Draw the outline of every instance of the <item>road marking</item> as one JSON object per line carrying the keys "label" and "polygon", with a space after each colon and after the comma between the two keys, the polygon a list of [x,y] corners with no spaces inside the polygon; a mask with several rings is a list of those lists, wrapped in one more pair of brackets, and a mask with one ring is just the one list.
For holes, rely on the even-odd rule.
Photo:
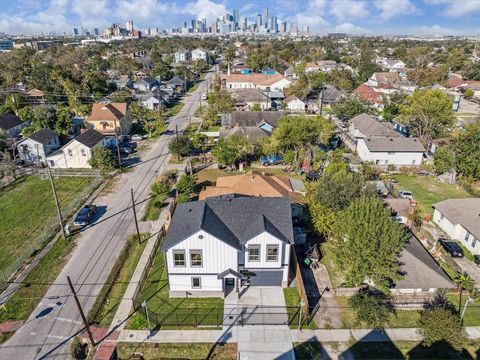
{"label": "road marking", "polygon": [[48,338],[52,338],[56,339],[65,340],[71,338],[68,336],[60,336],[48,334],[48,335],[45,336]]}
{"label": "road marking", "polygon": [[38,334],[35,332],[29,332],[31,333],[29,334],[34,336]]}
{"label": "road marking", "polygon": [[77,324],[82,324],[82,322],[80,321],[70,319],[66,318],[62,318],[58,317],[60,318],[56,318],[56,320]]}

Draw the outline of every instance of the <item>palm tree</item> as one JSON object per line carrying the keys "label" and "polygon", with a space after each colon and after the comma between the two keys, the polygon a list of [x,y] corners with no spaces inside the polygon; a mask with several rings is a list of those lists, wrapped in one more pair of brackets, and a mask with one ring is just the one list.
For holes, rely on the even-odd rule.
{"label": "palm tree", "polygon": [[470,291],[472,291],[474,288],[475,283],[473,279],[465,272],[461,273],[457,273],[457,275],[454,279],[454,280],[457,285],[457,291],[459,291],[459,311],[460,313],[462,302],[462,295],[463,289]]}

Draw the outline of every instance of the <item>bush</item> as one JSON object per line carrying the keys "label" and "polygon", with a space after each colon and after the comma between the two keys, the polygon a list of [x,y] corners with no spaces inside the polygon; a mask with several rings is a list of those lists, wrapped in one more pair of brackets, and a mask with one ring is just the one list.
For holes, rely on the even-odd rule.
{"label": "bush", "polygon": [[157,195],[164,194],[164,195],[168,194],[170,190],[170,186],[162,179],[155,181],[151,186],[151,192],[153,195]]}
{"label": "bush", "polygon": [[92,158],[88,162],[92,168],[97,169],[104,175],[114,170],[114,160],[111,153],[108,149],[101,146],[95,146],[93,149],[93,154]]}
{"label": "bush", "polygon": [[190,194],[183,193],[179,193],[177,197],[177,203],[185,203],[189,201],[190,195]]}
{"label": "bush", "polygon": [[180,179],[177,184],[177,191],[181,194],[185,194],[189,195],[193,193],[195,188],[196,182],[196,180],[194,176],[186,175],[182,175]]}
{"label": "bush", "polygon": [[383,328],[389,318],[389,314],[391,307],[385,302],[389,299],[382,293],[369,290],[360,290],[359,292],[349,299],[349,303],[356,312],[356,315],[358,320],[365,323],[375,329]]}
{"label": "bush", "polygon": [[72,342],[71,345],[71,349],[72,357],[75,359],[87,359],[87,357],[89,352],[88,345],[87,343],[83,343],[78,337],[75,337]]}
{"label": "bush", "polygon": [[465,98],[470,98],[474,96],[474,91],[472,89],[468,89],[466,90],[465,90],[464,94],[463,94]]}

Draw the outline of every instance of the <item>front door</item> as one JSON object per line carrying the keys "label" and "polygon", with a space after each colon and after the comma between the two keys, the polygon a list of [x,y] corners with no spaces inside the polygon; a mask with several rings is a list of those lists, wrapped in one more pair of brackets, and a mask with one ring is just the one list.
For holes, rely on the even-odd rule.
{"label": "front door", "polygon": [[234,283],[235,279],[233,278],[226,278],[225,281],[225,285],[228,286],[234,286]]}

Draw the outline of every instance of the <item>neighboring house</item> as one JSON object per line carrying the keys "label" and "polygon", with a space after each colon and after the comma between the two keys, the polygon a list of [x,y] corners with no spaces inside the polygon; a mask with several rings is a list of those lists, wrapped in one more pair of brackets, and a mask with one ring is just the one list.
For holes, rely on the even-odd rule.
{"label": "neighboring house", "polygon": [[298,78],[298,77],[295,72],[293,67],[289,67],[284,71],[284,75],[287,79],[292,80],[294,80]]}
{"label": "neighboring house", "polygon": [[223,297],[233,288],[238,295],[243,281],[248,281],[250,286],[288,286],[289,272],[290,248],[294,241],[290,202],[285,198],[232,197],[227,199],[211,198],[201,201],[188,202],[177,205],[162,246],[168,271],[169,293],[171,297]]}
{"label": "neighboring house", "polygon": [[192,56],[192,60],[195,61],[203,60],[204,62],[208,64],[208,53],[205,49],[201,48],[197,48],[193,50],[191,54]]}
{"label": "neighboring house", "polygon": [[85,119],[85,123],[89,125],[104,135],[115,135],[115,131],[120,135],[127,135],[131,132],[132,122],[128,108],[126,103],[100,103],[93,103],[91,114]]}
{"label": "neighboring house", "polygon": [[222,86],[228,89],[234,89],[257,88],[268,92],[271,91],[283,91],[286,87],[290,86],[292,82],[284,76],[280,74],[263,74],[253,73],[251,74],[240,74],[222,75],[221,80]]}
{"label": "neighboring house", "polygon": [[122,75],[112,81],[115,83],[117,89],[124,89],[131,86],[132,84],[132,82],[128,75]]}
{"label": "neighboring house", "polygon": [[139,96],[142,106],[151,110],[154,110],[160,108],[158,107],[164,104],[164,103],[168,103],[170,100],[170,95],[166,92],[162,90],[157,89],[155,92],[150,92],[146,94],[143,96]]}
{"label": "neighboring house", "polygon": [[329,72],[341,66],[341,64],[337,64],[335,61],[329,60],[322,60],[320,61],[319,61],[317,66],[320,71],[325,72]]}
{"label": "neighboring house", "polygon": [[408,138],[400,136],[394,137],[375,137],[359,138],[357,141],[356,151],[363,162],[371,162],[376,165],[417,166],[422,164],[423,156],[426,150],[417,138]]}
{"label": "neighboring house", "polygon": [[291,112],[302,112],[304,113],[306,109],[306,103],[298,98],[294,95],[289,95],[284,101],[286,109],[287,110]]}
{"label": "neighboring house", "polygon": [[381,66],[385,69],[391,71],[401,71],[405,69],[406,65],[402,60],[392,59],[381,58],[376,60],[377,64]]}
{"label": "neighboring house", "polygon": [[137,90],[138,91],[145,92],[150,90],[154,87],[159,85],[159,81],[157,79],[149,77],[145,77],[133,83],[133,88]]}
{"label": "neighboring house", "polygon": [[391,137],[402,136],[394,130],[391,123],[387,123],[378,121],[374,118],[366,113],[363,113],[354,117],[350,120],[349,131],[353,138],[357,139],[361,138],[374,137]]}
{"label": "neighboring house", "polygon": [[267,110],[271,109],[271,100],[263,92],[258,89],[237,89],[231,93],[232,97],[235,101],[235,105],[237,110],[242,111],[250,111],[255,104],[259,104],[262,110]]}
{"label": "neighboring house", "polygon": [[364,84],[363,84],[359,86],[353,91],[353,93],[358,95],[362,100],[370,102],[373,106],[379,109],[383,107],[384,100],[383,97],[382,92],[381,92],[370,86],[368,86]]}
{"label": "neighboring house", "polygon": [[199,195],[199,200],[204,200],[208,198],[232,194],[244,196],[267,197],[284,197],[289,199],[292,207],[292,218],[294,223],[298,223],[304,220],[303,215],[303,202],[302,195],[305,190],[302,182],[300,181],[301,186],[298,188],[298,181],[278,176],[270,175],[266,175],[249,171],[248,173],[239,175],[218,177],[215,186],[207,186]]}
{"label": "neighboring house", "polygon": [[91,168],[88,162],[93,157],[93,148],[96,146],[104,146],[104,135],[93,129],[89,129],[84,132],[69,142],[61,148],[47,156],[47,162],[50,167],[55,168]]}
{"label": "neighboring house", "polygon": [[25,93],[29,101],[35,104],[43,104],[46,102],[44,92],[38,89],[33,89]]}
{"label": "neighboring house", "polygon": [[392,285],[390,290],[393,296],[398,297],[404,295],[408,296],[415,295],[435,297],[438,291],[444,291],[455,286],[449,277],[431,255],[413,234],[409,233],[409,239],[404,248],[399,255],[400,271],[402,278]]}
{"label": "neighboring house", "polygon": [[24,161],[25,163],[30,165],[40,163],[45,164],[46,158],[49,154],[56,150],[60,147],[60,143],[59,136],[53,131],[49,129],[43,129],[34,133],[25,139],[24,139],[17,144],[17,151],[20,159]]}
{"label": "neighboring house", "polygon": [[433,220],[449,237],[458,241],[474,255],[480,255],[480,198],[463,198],[461,199],[450,199],[439,202],[432,205],[434,209]]}
{"label": "neighboring house", "polygon": [[265,137],[269,137],[278,125],[280,119],[283,114],[281,112],[263,111],[256,112],[248,111],[236,111],[222,116],[222,126],[220,130],[220,138],[227,138],[234,135],[245,137],[254,143],[260,138]]}
{"label": "neighboring house", "polygon": [[22,129],[26,127],[29,123],[23,121],[17,116],[13,114],[5,114],[0,116],[0,130],[4,132],[7,138],[14,138],[18,137],[21,133]]}
{"label": "neighboring house", "polygon": [[181,50],[176,52],[175,53],[175,63],[183,62],[188,61],[191,59],[191,55],[190,51],[186,50]]}
{"label": "neighboring house", "polygon": [[317,64],[313,63],[307,63],[304,65],[305,73],[319,72],[319,66]]}
{"label": "neighboring house", "polygon": [[177,76],[169,80],[165,83],[166,86],[174,90],[174,92],[178,93],[182,93],[186,91],[186,84],[185,80],[181,79],[181,78]]}
{"label": "neighboring house", "polygon": [[334,103],[338,101],[343,97],[344,97],[344,92],[339,90],[333,85],[326,85],[322,92],[321,98],[323,103],[328,105]]}
{"label": "neighboring house", "polygon": [[371,76],[366,83],[367,86],[377,87],[378,85],[382,83],[395,84],[399,82],[401,80],[399,75],[395,72],[375,72]]}

